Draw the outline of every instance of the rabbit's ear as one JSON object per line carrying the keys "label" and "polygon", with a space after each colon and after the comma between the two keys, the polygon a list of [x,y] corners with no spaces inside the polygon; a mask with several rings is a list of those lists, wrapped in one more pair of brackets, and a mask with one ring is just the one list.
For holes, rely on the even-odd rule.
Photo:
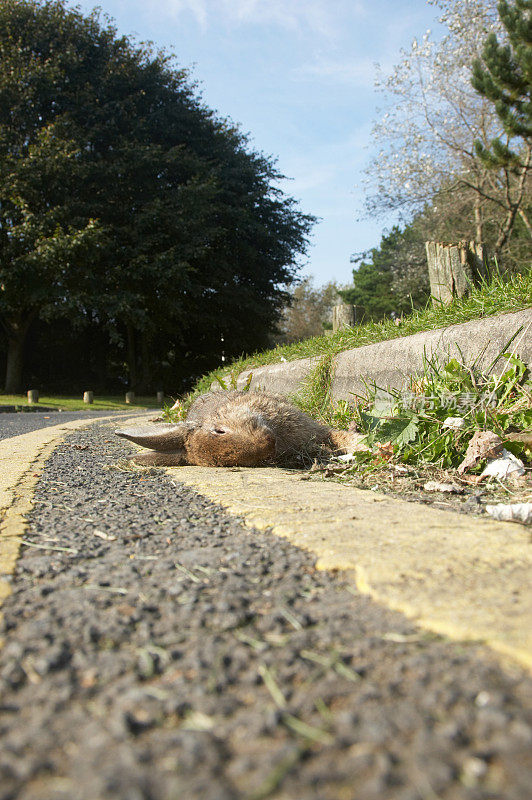
{"label": "rabbit's ear", "polygon": [[186,422],[179,423],[160,423],[139,427],[115,430],[115,434],[119,436],[127,439],[141,446],[160,452],[175,452],[183,449],[185,441],[190,433],[196,426]]}
{"label": "rabbit's ear", "polygon": [[141,453],[130,457],[130,461],[138,465],[145,466],[180,466],[188,464],[185,452],[181,450],[174,452],[160,452],[150,451]]}

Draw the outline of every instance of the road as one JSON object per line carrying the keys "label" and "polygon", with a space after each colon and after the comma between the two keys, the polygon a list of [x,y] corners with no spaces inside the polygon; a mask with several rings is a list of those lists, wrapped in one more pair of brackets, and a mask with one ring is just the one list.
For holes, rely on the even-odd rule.
{"label": "road", "polygon": [[104,411],[51,412],[47,413],[41,411],[37,412],[8,412],[0,413],[0,440],[64,423],[76,420],[88,419],[115,415],[119,417],[125,414],[130,416],[132,412],[116,411]]}
{"label": "road", "polygon": [[416,628],[400,614],[384,608],[357,592],[348,576],[314,569],[315,557],[267,532],[254,531],[161,471],[130,470],[119,459],[131,450],[114,437],[109,423],[72,433],[52,454],[36,487],[34,504],[10,594],[4,601],[0,656],[0,800],[261,800],[463,800],[529,800],[532,781],[532,679],[521,667],[501,664],[481,643],[457,643]]}

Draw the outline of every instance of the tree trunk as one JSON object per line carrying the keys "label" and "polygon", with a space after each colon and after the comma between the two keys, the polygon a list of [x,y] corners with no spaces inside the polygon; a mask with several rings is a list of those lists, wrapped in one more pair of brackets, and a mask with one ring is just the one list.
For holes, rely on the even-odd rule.
{"label": "tree trunk", "polygon": [[141,372],[139,392],[146,394],[150,392],[152,377],[152,355],[150,349],[150,338],[147,332],[143,331],[141,335]]}
{"label": "tree trunk", "polygon": [[474,204],[475,230],[475,238],[477,243],[481,243],[483,240],[483,219],[480,201],[480,196],[476,194]]}
{"label": "tree trunk", "polygon": [[35,315],[30,314],[25,318],[11,319],[6,321],[7,340],[8,340],[6,373],[5,384],[5,392],[11,394],[21,393],[22,389],[22,377],[24,361],[24,347],[28,330]]}
{"label": "tree trunk", "polygon": [[353,327],[356,323],[356,314],[354,305],[344,304],[340,304],[333,307],[333,316],[332,320],[333,326],[333,332],[351,327]]}
{"label": "tree trunk", "polygon": [[132,325],[128,322],[127,327],[127,357],[129,377],[129,386],[131,389],[135,389],[138,381],[137,374],[136,352],[135,341],[135,331]]}
{"label": "tree trunk", "polygon": [[462,241],[455,245],[445,245],[434,242],[426,242],[426,248],[431,294],[434,305],[448,304],[455,298],[462,297],[470,291],[471,287],[478,283],[481,276],[486,275],[486,256],[483,245],[479,243]]}

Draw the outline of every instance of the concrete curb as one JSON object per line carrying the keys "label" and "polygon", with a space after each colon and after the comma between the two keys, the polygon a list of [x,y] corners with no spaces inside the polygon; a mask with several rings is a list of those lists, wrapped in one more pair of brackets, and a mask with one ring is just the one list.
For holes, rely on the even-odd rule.
{"label": "concrete curb", "polygon": [[11,577],[15,569],[26,524],[26,517],[33,507],[32,492],[42,473],[47,458],[70,432],[100,422],[109,420],[126,421],[148,413],[144,411],[125,416],[109,415],[82,420],[71,421],[5,439],[0,441],[0,609],[3,602],[11,592]]}
{"label": "concrete curb", "polygon": [[249,527],[267,530],[317,555],[317,569],[340,569],[351,573],[358,589],[389,608],[402,612],[420,626],[458,640],[482,640],[499,654],[532,671],[532,551],[529,532],[522,526],[435,509],[321,479],[309,479],[297,472],[268,468],[238,468],[179,467],[166,470],[175,480],[193,488],[231,513],[241,516]]}
{"label": "concrete curb", "polygon": [[[478,359],[479,367],[486,369],[504,349],[512,336],[517,335],[511,346],[512,351],[518,353],[525,362],[532,366],[532,307],[522,311],[483,318],[460,324],[368,345],[339,353],[333,361],[332,397],[336,400],[349,399],[355,394],[364,394],[367,382],[383,388],[400,389],[406,385],[408,377],[422,372],[425,357],[440,359],[463,355],[468,365]],[[244,388],[251,372],[251,388],[284,395],[295,394],[310,371],[319,363],[320,356],[255,368],[241,372],[237,381],[238,388]],[[505,361],[501,359],[494,365],[493,372],[503,368]]]}

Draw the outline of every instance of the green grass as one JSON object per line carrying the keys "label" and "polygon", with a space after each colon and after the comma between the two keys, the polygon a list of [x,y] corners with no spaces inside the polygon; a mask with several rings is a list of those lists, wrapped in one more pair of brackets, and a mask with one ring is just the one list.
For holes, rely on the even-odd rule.
{"label": "green grass", "polygon": [[[496,274],[471,291],[468,296],[454,301],[449,305],[436,307],[430,305],[421,310],[415,310],[403,319],[401,325],[397,326],[390,320],[371,322],[337,333],[330,337],[317,337],[293,344],[275,348],[238,359],[229,366],[235,376],[246,370],[265,365],[315,356],[333,356],[345,350],[464,322],[483,317],[520,310],[532,306],[532,269],[525,274],[514,274],[509,278]],[[228,371],[227,365],[203,376],[194,388],[193,396],[209,390],[211,384],[218,376],[227,375]]]}
{"label": "green grass", "polygon": [[[89,410],[129,410],[137,408],[161,408],[154,397],[137,397],[134,404],[126,404],[123,396],[107,396],[95,397],[93,404],[85,404],[82,397],[62,396],[53,395],[53,396],[44,395],[39,397],[38,406],[51,408],[55,410],[61,409],[66,411]],[[16,395],[0,394],[0,406],[5,405],[26,408],[34,408],[28,404],[26,395]]]}
{"label": "green grass", "polygon": [[[405,464],[419,465],[429,463],[446,469],[458,466],[463,459],[473,435],[479,431],[489,431],[496,434],[504,441],[508,434],[532,429],[532,383],[529,379],[527,365],[515,355],[507,353],[506,366],[502,374],[492,374],[478,370],[475,365],[466,365],[461,359],[453,358],[442,364],[434,359],[426,361],[424,375],[412,381],[410,390],[406,392],[393,390],[379,397],[376,389],[363,401],[352,405],[342,404],[340,411],[344,413],[346,423],[355,423],[358,430],[365,434],[365,441],[371,452],[362,454],[360,460],[367,463],[382,459],[384,446],[386,458],[395,458]],[[528,457],[529,446],[518,442],[506,442],[505,447],[519,457]],[[449,418],[460,419],[460,428],[447,427],[445,423]],[[339,416],[334,404],[330,403],[330,414]]]}

